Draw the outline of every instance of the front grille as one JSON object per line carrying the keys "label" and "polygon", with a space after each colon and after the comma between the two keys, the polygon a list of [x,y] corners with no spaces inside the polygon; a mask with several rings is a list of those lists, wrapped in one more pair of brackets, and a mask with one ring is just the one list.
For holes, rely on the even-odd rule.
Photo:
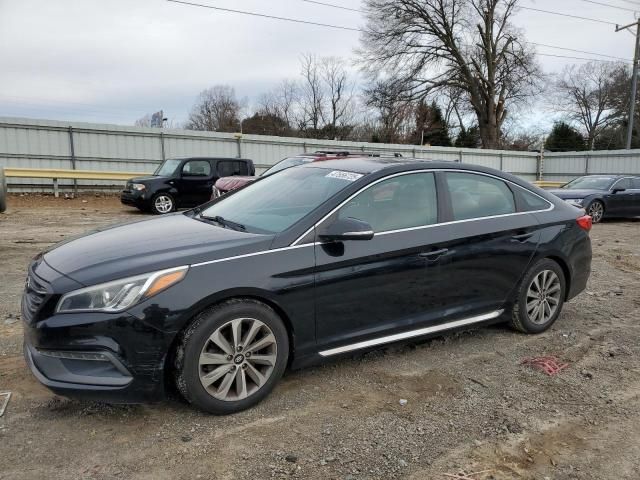
{"label": "front grille", "polygon": [[24,320],[28,323],[35,321],[40,310],[46,301],[49,295],[46,283],[42,280],[30,272],[27,279],[22,299],[22,313]]}

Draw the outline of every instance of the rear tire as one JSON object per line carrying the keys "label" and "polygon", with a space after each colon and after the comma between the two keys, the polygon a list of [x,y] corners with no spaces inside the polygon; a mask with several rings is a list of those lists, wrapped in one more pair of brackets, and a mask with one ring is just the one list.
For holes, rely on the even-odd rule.
{"label": "rear tire", "polygon": [[566,294],[566,279],[562,269],[558,263],[550,259],[542,259],[534,264],[527,272],[518,290],[516,302],[513,307],[510,324],[513,328],[523,333],[534,334],[545,332],[556,320],[561,312]]}
{"label": "rear tire", "polygon": [[289,350],[288,333],[280,317],[268,306],[253,299],[237,299],[219,304],[199,314],[182,335],[177,348],[175,360],[175,382],[178,389],[188,402],[209,413],[220,415],[231,414],[251,407],[258,403],[270,393],[286,369]]}
{"label": "rear tire", "polygon": [[602,219],[604,215],[605,210],[604,205],[600,200],[593,200],[586,209],[587,214],[591,216],[593,223],[599,223]]}

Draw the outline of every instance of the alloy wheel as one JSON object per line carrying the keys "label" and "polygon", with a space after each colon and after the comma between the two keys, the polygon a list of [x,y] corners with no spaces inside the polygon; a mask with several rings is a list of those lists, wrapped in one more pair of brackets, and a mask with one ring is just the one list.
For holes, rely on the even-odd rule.
{"label": "alloy wheel", "polygon": [[173,208],[173,202],[171,198],[165,195],[160,195],[154,200],[154,205],[157,211],[163,214],[171,212]]}
{"label": "alloy wheel", "polygon": [[543,270],[534,277],[528,289],[526,303],[527,314],[530,320],[535,324],[541,325],[545,324],[551,320],[557,311],[560,301],[561,292],[562,290],[560,280],[557,274],[551,270]]}
{"label": "alloy wheel", "polygon": [[269,327],[264,323],[256,319],[248,318],[239,318],[230,321],[215,330],[205,343],[199,358],[199,377],[202,385],[208,393],[218,400],[229,401],[237,401],[251,396],[263,387],[272,374],[276,363],[277,355],[277,344],[275,336]]}
{"label": "alloy wheel", "polygon": [[595,201],[589,206],[588,213],[592,218],[593,223],[598,223],[602,218],[604,213],[604,209],[603,205],[599,201]]}

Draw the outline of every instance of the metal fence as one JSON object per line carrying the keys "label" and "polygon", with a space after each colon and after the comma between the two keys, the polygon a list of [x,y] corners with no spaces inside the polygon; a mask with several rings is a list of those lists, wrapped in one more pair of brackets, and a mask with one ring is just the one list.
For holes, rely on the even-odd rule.
{"label": "metal fence", "polygon": [[[0,117],[0,166],[30,168],[67,168],[86,170],[124,171],[151,173],[164,158],[195,156],[218,156],[250,158],[255,162],[258,174],[284,157],[320,150],[362,150],[386,153],[399,153],[406,157],[469,163],[495,168],[512,173],[525,179],[563,180],[586,173],[640,173],[640,150],[624,151],[545,154],[543,160],[537,152],[523,152],[453,148],[323,140],[168,129],[140,128],[112,125]],[[50,190],[50,181],[35,179],[10,179],[10,188],[15,191],[29,189]],[[113,181],[79,181],[80,187],[121,187]],[[72,185],[72,181],[61,181],[61,187]]]}

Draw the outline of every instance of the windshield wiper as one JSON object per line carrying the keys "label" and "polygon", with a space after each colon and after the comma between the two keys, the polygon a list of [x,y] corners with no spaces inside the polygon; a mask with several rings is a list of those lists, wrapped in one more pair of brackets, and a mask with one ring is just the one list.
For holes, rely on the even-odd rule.
{"label": "windshield wiper", "polygon": [[246,231],[246,227],[239,223],[231,221],[226,219],[221,216],[214,216],[212,217],[201,215],[201,218],[213,221],[225,227],[228,227],[235,230],[242,231]]}

